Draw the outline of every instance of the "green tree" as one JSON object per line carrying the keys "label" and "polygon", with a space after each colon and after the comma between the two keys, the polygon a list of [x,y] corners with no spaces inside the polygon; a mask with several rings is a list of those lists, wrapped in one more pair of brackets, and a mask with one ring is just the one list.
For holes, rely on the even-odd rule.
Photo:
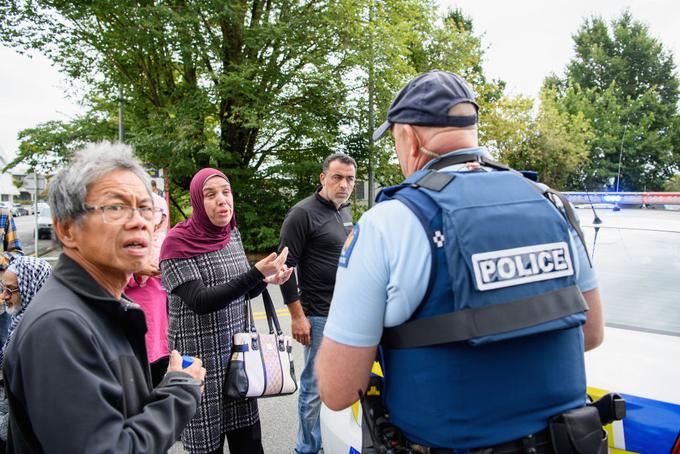
{"label": "green tree", "polygon": [[542,89],[540,96],[540,108],[536,118],[532,123],[531,133],[528,137],[524,147],[520,147],[521,152],[507,161],[518,168],[524,168],[537,171],[541,181],[558,190],[581,190],[580,184],[583,170],[590,167],[588,144],[593,138],[589,122],[582,113],[572,114],[560,110],[558,105],[555,101],[555,93],[549,89]]}
{"label": "green tree", "polygon": [[[216,1],[162,1],[153,3],[93,1],[61,1],[11,2],[0,9],[2,41],[19,49],[37,49],[49,56],[63,71],[89,88],[87,100],[92,117],[114,118],[121,91],[125,108],[126,141],[134,145],[141,159],[168,170],[171,178],[171,193],[179,199],[195,169],[205,166],[221,167],[230,177],[240,203],[240,220],[250,233],[245,237],[250,246],[272,247],[286,207],[318,181],[318,166],[325,155],[345,146],[343,128],[357,128],[357,110],[347,109],[353,86],[346,81],[352,80],[366,49],[362,25],[371,2],[364,0],[333,1],[242,0]],[[383,1],[376,20],[375,39],[386,50],[384,68],[390,67],[390,77],[385,82],[398,78],[407,65],[401,61],[403,36],[421,28],[417,22],[434,15],[432,3],[419,0]],[[65,158],[84,134],[78,128],[83,122],[70,126],[51,124],[41,126],[39,141],[34,131],[25,135],[31,145],[20,150],[20,161],[51,141],[74,139],[67,144],[42,149],[43,153]],[[115,139],[115,131],[102,132],[101,138]],[[262,218],[262,207],[266,205],[269,215]]]}
{"label": "green tree", "polygon": [[525,147],[534,126],[532,114],[533,103],[531,99],[521,96],[512,97],[504,96],[496,102],[487,104],[486,108],[482,109],[479,128],[480,143],[488,148],[492,155],[501,162],[507,163],[520,169],[529,169],[529,162],[523,162],[519,155]]}
{"label": "green tree", "polygon": [[622,190],[658,190],[678,167],[680,156],[677,144],[677,131],[671,126],[677,124],[679,91],[680,82],[676,74],[672,54],[664,49],[662,44],[651,36],[646,25],[634,19],[629,12],[625,12],[609,26],[599,17],[586,20],[574,37],[576,55],[569,64],[564,78],[547,78],[546,86],[556,88],[560,107],[574,115],[580,112],[590,121],[594,135],[589,142],[590,166],[583,170],[589,188],[618,187]]}
{"label": "green tree", "polygon": [[382,118],[396,91],[415,74],[435,67],[463,73],[480,92],[480,104],[489,105],[501,98],[504,85],[499,81],[487,82],[481,68],[481,40],[472,32],[472,21],[455,12],[440,20],[432,0],[266,0],[235,0],[131,2],[42,0],[38,1],[11,1],[0,8],[0,40],[20,50],[36,49],[51,58],[61,70],[88,89],[84,102],[90,113],[70,123],[51,122],[25,131],[17,162],[42,154],[51,165],[57,165],[85,140],[115,140],[118,103],[124,103],[125,141],[133,145],[142,160],[169,172],[173,210],[188,212],[186,192],[191,175],[202,166],[220,167],[230,177],[236,195],[237,215],[247,249],[269,249],[277,243],[278,229],[288,207],[317,186],[321,160],[333,151],[346,151],[359,161],[359,177],[365,177],[370,156],[380,185],[390,184],[401,178],[389,143],[370,150],[368,138],[368,74],[375,80],[376,119]]}
{"label": "green tree", "polygon": [[665,182],[663,188],[665,191],[674,192],[680,192],[680,174],[674,174],[670,179]]}

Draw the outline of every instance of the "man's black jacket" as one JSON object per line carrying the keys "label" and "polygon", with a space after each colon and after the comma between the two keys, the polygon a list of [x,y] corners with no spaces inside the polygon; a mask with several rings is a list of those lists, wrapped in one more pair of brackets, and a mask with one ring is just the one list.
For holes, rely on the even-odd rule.
{"label": "man's black jacket", "polygon": [[13,335],[13,340],[6,353],[3,370],[10,407],[10,416],[7,448],[9,453],[55,452],[64,453],[156,453],[167,452],[196,411],[200,395],[198,384],[187,373],[175,372],[168,374],[157,388],[152,389],[144,339],[146,325],[142,310],[130,301],[116,299],[105,290],[79,265],[66,255],[62,255],[51,277],[36,296]]}

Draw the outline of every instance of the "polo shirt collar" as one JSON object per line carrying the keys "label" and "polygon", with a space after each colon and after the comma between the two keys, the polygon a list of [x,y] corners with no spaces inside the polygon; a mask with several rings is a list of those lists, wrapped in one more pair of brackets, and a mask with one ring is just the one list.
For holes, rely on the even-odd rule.
{"label": "polo shirt collar", "polygon": [[323,204],[331,208],[336,211],[338,211],[347,207],[351,205],[350,204],[349,200],[341,205],[339,208],[336,208],[335,204],[321,196],[320,192],[323,187],[319,184],[316,189],[314,194],[316,199]]}

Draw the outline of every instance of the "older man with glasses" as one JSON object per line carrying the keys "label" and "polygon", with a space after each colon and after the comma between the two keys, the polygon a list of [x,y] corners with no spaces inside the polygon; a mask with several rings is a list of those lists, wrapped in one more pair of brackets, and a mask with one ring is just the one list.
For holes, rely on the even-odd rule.
{"label": "older man with glasses", "polygon": [[144,336],[147,328],[141,308],[121,295],[130,276],[146,267],[151,249],[155,215],[158,209],[154,207],[146,173],[126,145],[102,143],[87,146],[76,154],[72,162],[53,179],[48,193],[55,232],[64,249],[51,277],[28,309],[7,350],[3,369],[10,406],[10,416],[7,452],[84,452],[166,452],[195,413],[201,394],[205,370],[198,358],[184,370],[179,352],[172,352],[167,374],[158,386],[152,390]]}

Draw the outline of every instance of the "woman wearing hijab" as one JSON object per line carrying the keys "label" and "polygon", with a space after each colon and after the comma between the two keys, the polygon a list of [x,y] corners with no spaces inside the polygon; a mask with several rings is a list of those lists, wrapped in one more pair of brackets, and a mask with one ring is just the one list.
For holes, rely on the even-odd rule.
{"label": "woman wearing hijab", "polygon": [[[4,307],[11,317],[7,340],[0,350],[0,371],[6,349],[12,339],[12,335],[22,319],[26,309],[37,293],[47,280],[51,273],[51,266],[45,260],[32,257],[21,256],[14,259],[5,272],[0,283],[1,296]],[[0,386],[0,451],[4,453],[5,443],[7,438],[8,404],[4,386]]]}
{"label": "woman wearing hijab", "polygon": [[223,453],[225,436],[231,453],[262,453],[261,432],[256,400],[230,401],[224,399],[222,390],[234,333],[245,331],[246,325],[245,298],[259,295],[268,283],[280,284],[286,281],[294,269],[286,267],[287,248],[279,254],[274,253],[252,266],[248,265],[235,219],[233,197],[229,181],[223,173],[216,169],[206,168],[199,171],[193,178],[190,185],[190,194],[193,211],[189,219],[178,224],[170,231],[161,249],[160,263],[163,284],[169,295],[169,347],[201,359],[207,371],[204,395],[196,414],[182,435],[183,446],[193,454],[204,453]]}

